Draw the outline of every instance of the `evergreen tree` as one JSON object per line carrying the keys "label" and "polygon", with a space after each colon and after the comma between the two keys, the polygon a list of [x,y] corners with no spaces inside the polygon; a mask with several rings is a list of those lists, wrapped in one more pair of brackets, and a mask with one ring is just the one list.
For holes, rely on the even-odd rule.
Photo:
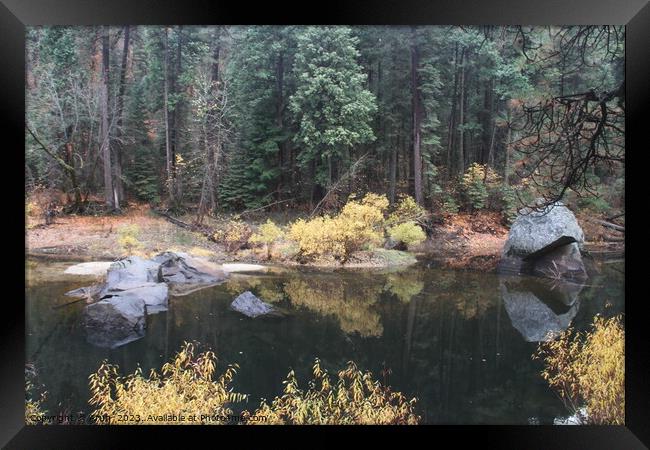
{"label": "evergreen tree", "polygon": [[299,126],[294,140],[301,148],[297,160],[302,169],[309,169],[314,178],[314,183],[322,188],[329,186],[344,172],[351,162],[350,152],[355,145],[373,141],[375,136],[371,126],[376,107],[374,95],[364,87],[367,78],[359,64],[358,40],[347,27],[305,27],[297,36],[297,49],[294,67],[296,89],[290,100],[290,108]]}

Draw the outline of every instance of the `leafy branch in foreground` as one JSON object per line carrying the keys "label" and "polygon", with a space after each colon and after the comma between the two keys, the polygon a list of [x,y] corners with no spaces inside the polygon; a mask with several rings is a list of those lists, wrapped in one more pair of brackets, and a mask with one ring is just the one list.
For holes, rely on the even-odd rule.
{"label": "leafy branch in foreground", "polygon": [[230,416],[233,412],[228,408],[229,403],[245,400],[247,396],[232,391],[230,384],[236,372],[238,365],[230,365],[218,379],[213,380],[216,363],[216,356],[211,350],[195,355],[195,345],[186,342],[171,363],[164,364],[160,375],[154,369],[148,378],[144,377],[140,368],[125,377],[119,377],[117,366],[104,361],[97,371],[89,376],[92,396],[89,403],[97,407],[91,415],[96,418],[109,417],[112,424],[179,424],[178,420],[172,417],[181,415],[188,417],[193,415],[198,419],[190,423],[200,424],[216,422],[208,422],[210,416]]}
{"label": "leafy branch in foreground", "polygon": [[266,424],[363,424],[406,425],[419,423],[420,417],[414,413],[415,399],[407,400],[400,392],[392,392],[389,388],[374,380],[370,372],[361,372],[353,362],[349,362],[346,368],[338,373],[338,381],[333,385],[327,372],[321,368],[320,360],[316,359],[313,368],[313,378],[309,383],[309,389],[305,391],[300,390],[293,370],[288,374],[283,395],[274,399],[270,404],[263,401],[259,409],[255,411],[255,416],[266,416]]}
{"label": "leafy branch in foreground", "polygon": [[623,425],[625,416],[625,387],[624,383],[625,359],[625,335],[620,316],[608,319],[597,316],[594,320],[591,331],[577,334],[571,328],[564,332],[555,340],[541,343],[533,358],[545,360],[545,367],[541,375],[559,395],[566,407],[576,414],[582,416],[581,411],[583,405],[587,415],[581,419],[588,424],[604,424]]}
{"label": "leafy branch in foreground", "polygon": [[[173,361],[164,365],[160,374],[153,370],[148,378],[144,377],[140,368],[125,377],[118,376],[118,367],[104,361],[97,371],[89,376],[92,396],[89,403],[96,407],[90,417],[113,424],[204,424],[229,423],[225,420],[214,420],[215,417],[228,418],[235,417],[229,405],[234,402],[240,402],[248,399],[247,395],[233,392],[230,386],[238,366],[232,364],[217,380],[213,380],[217,356],[210,350],[196,355],[195,345],[185,342]],[[328,373],[322,369],[318,358],[313,367],[313,377],[306,392],[300,391],[293,370],[288,374],[283,395],[275,398],[269,406],[264,400],[255,412],[243,411],[237,421],[247,424],[265,423],[270,424],[417,424],[421,418],[414,413],[416,399],[406,400],[403,394],[396,392],[374,380],[370,372],[361,372],[353,362],[349,362],[346,368],[338,373],[338,383],[331,385]]]}

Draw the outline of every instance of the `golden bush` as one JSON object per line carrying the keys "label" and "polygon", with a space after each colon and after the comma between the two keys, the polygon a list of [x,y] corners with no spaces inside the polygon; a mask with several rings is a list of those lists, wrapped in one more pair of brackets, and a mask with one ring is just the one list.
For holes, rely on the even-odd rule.
{"label": "golden bush", "polygon": [[138,238],[140,234],[140,227],[136,224],[129,224],[121,226],[118,230],[118,243],[124,252],[128,254],[132,253],[143,248],[143,244],[140,242]]}
{"label": "golden bush", "polygon": [[[247,399],[245,395],[232,392],[230,384],[236,372],[237,365],[230,365],[218,379],[213,380],[216,363],[214,352],[208,351],[195,355],[195,345],[186,342],[173,361],[163,365],[160,375],[153,369],[148,378],[143,377],[140,367],[133,373],[123,377],[118,376],[118,367],[104,361],[97,371],[89,376],[91,395],[90,404],[96,406],[91,417],[98,419],[109,416],[111,424],[176,424],[183,423],[193,424],[216,423],[208,417],[233,415],[227,404]],[[185,422],[179,419],[181,415],[187,418]],[[194,421],[190,420],[191,415],[195,417]]]}
{"label": "golden bush", "polygon": [[353,253],[367,247],[377,246],[381,244],[383,237],[384,214],[389,202],[385,196],[370,193],[360,200],[355,200],[353,195],[338,215],[333,217],[327,216],[319,217],[309,220],[299,219],[291,225],[288,237],[299,245],[299,256],[307,258],[313,258],[323,256],[332,256],[343,263],[347,261]]}
{"label": "golden bush", "polygon": [[590,424],[624,425],[625,411],[625,388],[624,384],[625,354],[625,332],[620,317],[607,319],[597,316],[594,320],[591,332],[576,333],[569,329],[561,334],[558,339],[540,344],[533,358],[543,358],[546,366],[541,375],[558,394],[568,408],[574,413],[578,413],[583,405],[586,410],[586,421]]}
{"label": "golden bush", "polygon": [[281,228],[277,226],[274,222],[268,219],[266,223],[262,224],[259,228],[258,232],[252,235],[248,241],[254,244],[262,244],[266,246],[267,252],[267,259],[271,259],[271,246],[276,242],[283,238],[284,234]]}
{"label": "golden bush", "polygon": [[224,243],[227,252],[234,252],[239,250],[245,246],[248,242],[253,233],[249,225],[238,219],[230,220],[221,228],[214,232],[212,238],[216,242]]}
{"label": "golden bush", "polygon": [[375,380],[370,372],[362,373],[353,362],[348,362],[347,367],[338,372],[338,381],[333,385],[327,372],[321,368],[320,362],[317,358],[313,367],[313,378],[309,383],[309,388],[306,392],[299,388],[295,373],[291,371],[284,382],[285,386],[282,396],[276,398],[269,404],[264,400],[254,414],[267,417],[265,424],[319,424],[368,425],[372,424],[393,425],[418,424],[421,418],[413,412],[417,399],[407,400],[403,394],[391,391],[390,388]]}
{"label": "golden bush", "polygon": [[46,423],[38,419],[48,413],[43,408],[42,404],[46,398],[46,392],[41,392],[38,398],[34,398],[35,390],[36,388],[31,380],[31,376],[26,373],[25,384],[25,425],[32,425]]}

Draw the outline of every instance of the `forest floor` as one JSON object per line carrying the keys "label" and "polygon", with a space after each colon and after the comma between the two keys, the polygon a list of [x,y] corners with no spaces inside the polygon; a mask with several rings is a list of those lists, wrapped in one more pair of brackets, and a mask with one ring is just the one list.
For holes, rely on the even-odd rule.
{"label": "forest floor", "polygon": [[[40,215],[27,216],[26,251],[28,256],[65,260],[114,260],[133,253],[147,258],[163,251],[185,252],[195,256],[201,256],[220,263],[226,262],[273,263],[288,266],[297,266],[301,264],[286,255],[286,248],[280,245],[272,249],[272,260],[267,260],[266,248],[250,248],[228,253],[224,245],[210,240],[204,234],[181,227],[156,214],[146,205],[133,204],[121,215],[98,216],[64,215],[56,217],[54,223],[46,226]],[[443,222],[435,226],[430,237],[423,243],[410,249],[409,253],[381,249],[358,253],[344,266],[348,268],[368,268],[407,265],[415,261],[415,256],[433,261],[446,268],[492,271],[498,264],[503,246],[508,236],[508,228],[502,224],[501,214],[482,211],[474,214],[462,213],[446,216]],[[589,250],[595,253],[621,251],[623,243],[605,241],[613,232],[594,222],[591,216],[578,214],[578,220],[584,231]],[[124,248],[120,239],[120,230],[127,225],[137,225],[137,245]],[[339,266],[338,262],[325,260],[312,266],[331,267]],[[247,221],[253,229],[266,220],[265,217]],[[189,215],[179,219],[188,222]],[[292,214],[282,213],[287,217]]]}

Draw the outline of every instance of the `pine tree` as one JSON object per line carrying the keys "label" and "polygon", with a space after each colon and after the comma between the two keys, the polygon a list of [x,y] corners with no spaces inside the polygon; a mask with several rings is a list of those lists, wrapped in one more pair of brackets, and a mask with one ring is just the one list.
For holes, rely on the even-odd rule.
{"label": "pine tree", "polygon": [[312,167],[315,184],[323,188],[332,185],[351,163],[350,152],[353,146],[373,141],[376,137],[371,127],[376,109],[375,96],[365,88],[366,77],[359,64],[358,38],[353,37],[348,27],[305,27],[297,36],[297,50],[294,67],[296,90],[290,99],[290,108],[299,127],[293,140],[302,148],[297,159],[302,169]]}

